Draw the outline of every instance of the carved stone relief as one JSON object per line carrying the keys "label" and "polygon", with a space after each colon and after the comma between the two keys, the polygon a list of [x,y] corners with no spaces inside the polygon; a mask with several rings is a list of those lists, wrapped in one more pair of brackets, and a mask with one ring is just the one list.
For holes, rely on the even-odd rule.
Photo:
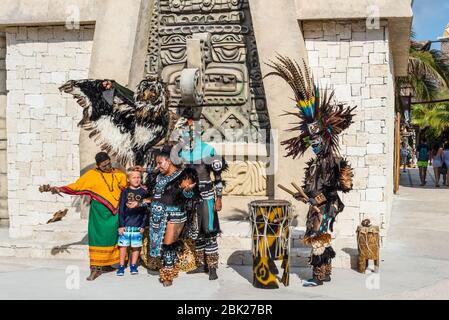
{"label": "carved stone relief", "polygon": [[266,174],[265,165],[263,162],[255,161],[238,161],[230,163],[228,172],[223,174],[223,179],[227,182],[223,192],[228,195],[246,195],[257,196],[266,195],[267,190],[266,185]]}
{"label": "carved stone relief", "polygon": [[[204,84],[201,121],[204,129],[216,129],[223,142],[266,143],[265,137],[269,138],[269,134],[262,134],[261,130],[269,130],[270,126],[256,42],[253,30],[248,0],[155,0],[151,18],[151,23],[146,71],[147,75],[159,75],[167,83],[170,96],[170,107],[184,107],[184,102],[181,90],[181,74],[188,64],[187,42],[200,33],[209,33],[210,42],[205,50],[203,60],[205,64],[202,75]],[[234,195],[266,195],[266,184],[265,163],[253,161],[235,161],[230,163],[230,168],[226,178],[228,183],[224,193]]]}
{"label": "carved stone relief", "polygon": [[247,0],[156,0],[151,20],[150,41],[147,62],[147,74],[159,74],[168,85],[168,89],[171,95],[170,107],[183,107],[182,95],[180,88],[180,79],[182,70],[186,67],[187,58],[186,43],[195,33],[208,33],[212,36],[209,51],[205,57],[205,86],[202,121],[205,128],[216,128],[221,132],[227,129],[243,128],[250,129],[255,133],[247,139],[252,141],[260,138],[257,132],[261,129],[269,129],[269,121],[255,38],[253,31],[249,6]]}

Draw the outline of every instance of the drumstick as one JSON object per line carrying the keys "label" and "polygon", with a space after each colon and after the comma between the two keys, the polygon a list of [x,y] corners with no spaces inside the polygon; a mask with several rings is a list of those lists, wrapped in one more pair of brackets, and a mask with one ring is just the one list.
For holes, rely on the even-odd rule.
{"label": "drumstick", "polygon": [[[297,189],[301,196],[307,201],[309,201],[309,198],[305,193],[302,188],[298,186],[293,182],[291,183],[295,189]],[[312,209],[316,211],[314,212],[320,213],[320,209],[317,206],[311,205]]]}
{"label": "drumstick", "polygon": [[296,194],[296,193],[288,189],[282,185],[280,184],[278,184],[278,186],[279,188],[293,196]]}
{"label": "drumstick", "polygon": [[309,198],[305,193],[302,188],[298,186],[293,182],[291,183],[294,188],[300,193],[300,195],[308,201],[309,199]]}

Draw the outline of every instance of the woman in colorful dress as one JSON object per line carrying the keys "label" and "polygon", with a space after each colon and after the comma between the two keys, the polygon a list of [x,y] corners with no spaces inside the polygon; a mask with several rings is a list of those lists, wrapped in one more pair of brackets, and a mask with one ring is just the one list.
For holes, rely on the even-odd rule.
{"label": "woman in colorful dress", "polygon": [[105,271],[111,271],[111,266],[119,263],[119,252],[117,244],[118,235],[117,231],[119,226],[118,213],[118,204],[122,190],[126,187],[127,183],[125,173],[118,169],[113,168],[109,155],[104,152],[100,152],[95,157],[97,167],[88,171],[84,174],[74,183],[61,187],[48,187],[43,190],[55,193],[63,193],[71,195],[88,195],[91,199],[88,223],[88,237],[90,264],[90,274],[87,280],[90,281],[94,280]]}

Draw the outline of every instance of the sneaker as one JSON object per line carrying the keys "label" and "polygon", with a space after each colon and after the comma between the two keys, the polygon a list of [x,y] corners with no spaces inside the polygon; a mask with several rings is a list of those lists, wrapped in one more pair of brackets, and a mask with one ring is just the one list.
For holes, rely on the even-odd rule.
{"label": "sneaker", "polygon": [[324,277],[326,278],[323,279],[323,282],[330,282],[331,281],[331,277],[328,275]]}
{"label": "sneaker", "polygon": [[125,272],[125,267],[124,265],[120,265],[118,269],[117,270],[116,275],[119,276],[124,276]]}
{"label": "sneaker", "polygon": [[133,275],[138,274],[138,269],[136,264],[131,264],[130,267],[130,273]]}
{"label": "sneaker", "polygon": [[318,286],[323,285],[323,281],[313,278],[312,279],[306,280],[303,285],[305,287],[314,287]]}

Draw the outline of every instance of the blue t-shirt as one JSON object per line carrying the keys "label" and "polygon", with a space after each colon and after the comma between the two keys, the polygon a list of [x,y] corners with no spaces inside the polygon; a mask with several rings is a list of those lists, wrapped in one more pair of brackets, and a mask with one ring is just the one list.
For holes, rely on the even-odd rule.
{"label": "blue t-shirt", "polygon": [[422,143],[418,146],[417,151],[418,149],[418,161],[428,161],[429,159],[429,147],[427,144],[423,143]]}
{"label": "blue t-shirt", "polygon": [[122,191],[119,202],[119,227],[136,227],[143,228],[147,225],[148,219],[148,211],[147,207],[139,207],[132,209],[128,208],[126,205],[128,201],[136,201],[140,203],[142,202],[144,198],[148,197],[148,191],[141,187],[137,189],[132,189],[129,187]]}

